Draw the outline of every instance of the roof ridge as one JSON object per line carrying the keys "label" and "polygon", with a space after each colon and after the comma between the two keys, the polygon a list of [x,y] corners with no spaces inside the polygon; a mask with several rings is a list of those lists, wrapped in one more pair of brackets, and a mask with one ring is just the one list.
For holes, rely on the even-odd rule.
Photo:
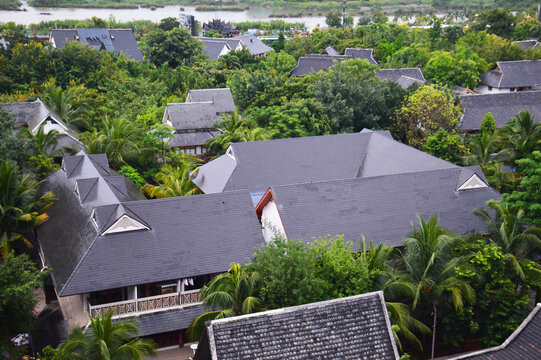
{"label": "roof ridge", "polygon": [[142,203],[158,202],[179,201],[187,201],[194,198],[206,198],[233,195],[236,193],[240,193],[244,192],[250,194],[247,189],[242,189],[240,190],[233,190],[216,193],[202,194],[198,194],[186,196],[178,196],[163,198],[157,198],[140,200],[128,201],[119,202],[119,205],[130,207],[130,206]]}
{"label": "roof ridge", "polygon": [[305,309],[313,309],[323,307],[332,304],[349,303],[361,299],[374,297],[381,303],[383,291],[380,290],[347,297],[338,298],[292,306],[269,310],[237,316],[227,318],[223,318],[210,321],[210,326],[217,325],[230,322],[234,322],[240,320],[250,318],[264,317],[270,315],[289,313],[292,312]]}
{"label": "roof ridge", "polygon": [[120,178],[124,179],[126,178],[122,175],[113,175],[109,176],[105,176],[103,177],[106,182],[111,186],[121,193],[123,195],[127,196],[129,195],[122,190],[117,187],[110,179],[113,178]]}
{"label": "roof ridge", "polygon": [[84,202],[89,195],[91,191],[95,188],[97,183],[98,183],[99,179],[99,177],[93,177],[95,178],[90,178],[80,179],[76,180],[76,184],[77,183],[82,180],[93,180],[92,185],[88,191],[85,195],[83,199],[81,199],[81,202]]}

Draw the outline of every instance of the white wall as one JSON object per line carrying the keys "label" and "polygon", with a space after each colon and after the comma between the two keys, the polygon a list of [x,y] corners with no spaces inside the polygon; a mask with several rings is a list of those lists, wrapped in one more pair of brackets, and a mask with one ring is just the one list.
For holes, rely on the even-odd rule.
{"label": "white wall", "polygon": [[263,209],[261,219],[262,226],[262,230],[264,238],[267,243],[272,241],[276,237],[281,237],[285,239],[286,235],[278,210],[276,203],[272,199]]}
{"label": "white wall", "polygon": [[[57,131],[60,133],[65,134],[67,129],[57,123],[53,123],[52,121],[48,120],[46,120],[46,121],[42,123],[44,128],[44,133],[46,134],[52,130],[56,130]],[[32,132],[35,133],[37,132],[38,128],[34,129],[33,128]]]}
{"label": "white wall", "polygon": [[[478,94],[487,94],[506,93],[511,93],[510,88],[495,88],[493,87],[490,91],[488,87],[488,86],[483,85],[479,85],[474,91]],[[512,92],[516,92],[516,90]]]}

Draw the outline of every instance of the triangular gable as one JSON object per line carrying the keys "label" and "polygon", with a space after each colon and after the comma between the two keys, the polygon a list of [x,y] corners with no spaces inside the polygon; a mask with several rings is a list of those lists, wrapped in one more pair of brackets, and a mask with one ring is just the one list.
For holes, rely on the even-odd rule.
{"label": "triangular gable", "polygon": [[106,230],[102,234],[102,235],[118,233],[141,230],[149,230],[149,228],[131,217],[125,214],[118,219]]}
{"label": "triangular gable", "polygon": [[473,189],[481,188],[485,188],[489,186],[478,176],[478,175],[474,173],[471,177],[462,184],[457,190],[457,191]]}

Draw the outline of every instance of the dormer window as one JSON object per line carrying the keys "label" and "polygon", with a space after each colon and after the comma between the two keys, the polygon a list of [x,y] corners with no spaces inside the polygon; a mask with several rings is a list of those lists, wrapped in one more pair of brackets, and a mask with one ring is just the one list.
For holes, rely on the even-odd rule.
{"label": "dormer window", "polygon": [[485,188],[489,186],[476,174],[473,174],[468,180],[457,189],[458,191],[465,190],[481,188]]}
{"label": "dormer window", "polygon": [[127,215],[123,215],[116,221],[110,226],[107,230],[102,233],[102,235],[118,233],[133,231],[142,230],[149,230],[149,228],[136,220],[132,218]]}
{"label": "dormer window", "polygon": [[100,229],[98,227],[96,215],[95,209],[93,209],[91,215],[91,219],[93,223],[96,228],[96,229]]}

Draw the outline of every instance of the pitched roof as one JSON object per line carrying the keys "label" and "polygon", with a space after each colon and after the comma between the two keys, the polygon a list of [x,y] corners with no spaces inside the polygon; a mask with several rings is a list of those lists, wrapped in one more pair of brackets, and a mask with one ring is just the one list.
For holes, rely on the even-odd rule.
{"label": "pitched roof", "polygon": [[204,145],[207,140],[215,137],[221,134],[221,132],[217,130],[215,131],[209,130],[211,131],[187,132],[179,133],[175,133],[174,136],[167,141],[170,147],[184,147],[193,146]]}
{"label": "pitched roof", "polygon": [[52,29],[50,37],[52,42],[56,48],[62,48],[67,41],[80,41],[81,44],[90,46],[99,50],[106,50],[114,52],[117,54],[123,53],[128,58],[137,61],[143,61],[143,56],[139,48],[132,29],[117,29],[95,28],[80,28],[78,29]]}
{"label": "pitched roof", "polygon": [[376,64],[378,64],[376,60],[374,59],[373,54],[373,49],[369,48],[346,48],[345,51],[344,55],[350,56],[354,58],[355,59],[363,59],[368,60],[370,64],[378,65]]}
{"label": "pitched roof", "polygon": [[164,121],[170,121],[172,125],[176,130],[207,129],[213,128],[215,123],[219,120],[216,109],[211,100],[206,102],[176,103],[168,103],[164,115]]}
{"label": "pitched roof", "polygon": [[397,68],[395,69],[381,69],[378,73],[378,77],[382,80],[387,80],[395,82],[402,86],[405,90],[406,89],[415,83],[424,84],[426,81],[424,77],[420,68]]}
{"label": "pitched roof", "polygon": [[[145,200],[134,184],[110,170],[103,162],[104,156],[92,156],[81,153],[76,156],[65,157],[62,168],[51,175],[43,186],[42,191],[53,190],[59,199],[48,212],[50,219],[37,228],[38,239],[45,255],[46,262],[53,270],[53,281],[60,297],[114,288],[221,272],[226,271],[231,263],[246,261],[251,257],[254,248],[263,241],[259,225],[249,193],[244,191],[209,195],[202,195]],[[123,217],[128,221],[119,225],[125,228],[138,224],[132,231],[110,231]]]}
{"label": "pitched roof", "polygon": [[379,291],[355,296],[273,310],[230,318],[210,321],[207,325],[194,359],[208,360],[245,359],[249,358],[265,360],[278,359],[334,359],[399,359],[398,353],[383,297],[383,292]]}
{"label": "pitched roof", "polygon": [[313,73],[316,73],[322,70],[326,70],[337,62],[339,63],[343,61],[351,59],[351,57],[343,55],[332,56],[330,55],[316,55],[310,54],[303,57],[299,57],[297,66],[291,71],[291,75],[302,76]]}
{"label": "pitched roof", "polygon": [[[195,305],[176,310],[171,310],[141,315],[132,318],[138,322],[138,332],[137,336],[145,336],[179,330],[180,329],[187,329],[193,320],[198,316],[208,311],[209,310],[201,305]],[[128,320],[131,318],[124,318],[121,320]]]}
{"label": "pitched roof", "polygon": [[532,48],[538,48],[540,43],[537,40],[533,39],[530,40],[514,41],[511,43],[519,46],[525,50]]}
{"label": "pitched roof", "polygon": [[449,360],[469,359],[470,360],[507,360],[511,359],[532,360],[536,360],[541,359],[541,304],[538,304],[529,315],[515,331],[506,339],[504,343],[498,346],[470,353],[447,358]]}
{"label": "pitched roof", "polygon": [[321,53],[321,55],[327,55],[336,56],[340,55],[332,46],[328,46],[328,47],[324,49]]}
{"label": "pitched roof", "polygon": [[234,190],[247,189],[251,192],[266,191],[269,186],[288,184],[372,176],[437,169],[453,168],[457,166],[396,141],[386,132],[364,131],[359,133],[320,136],[239,143],[234,143],[229,147],[233,155],[224,155],[203,165],[192,177],[193,182],[205,193],[211,193]]}
{"label": "pitched roof", "polygon": [[461,104],[464,111],[459,128],[461,131],[476,131],[480,129],[481,123],[484,117],[488,112],[492,113],[497,128],[501,128],[505,126],[507,122],[522,110],[529,110],[532,114],[537,113],[537,116],[533,119],[537,122],[541,122],[541,91],[520,91],[522,92],[503,93],[476,95],[469,95],[461,96]]}
{"label": "pitched roof", "polygon": [[486,226],[470,213],[476,208],[483,207],[488,199],[500,199],[500,194],[495,190],[487,186],[465,190],[458,190],[466,181],[479,171],[478,178],[484,179],[480,168],[452,168],[351,179],[277,186],[272,186],[269,190],[277,206],[288,239],[311,241],[315,237],[343,234],[345,239],[352,241],[356,250],[362,235],[376,244],[384,243],[390,246],[398,246],[412,229],[411,224],[418,214],[425,219],[435,213],[439,213],[441,226],[459,233],[465,233],[486,231]]}
{"label": "pitched roof", "polygon": [[221,113],[234,112],[236,109],[235,103],[230,88],[218,88],[214,89],[200,89],[190,90],[187,96],[186,102],[212,102],[217,113]]}
{"label": "pitched roof", "polygon": [[497,62],[495,68],[480,75],[481,83],[484,85],[499,88],[507,88],[530,87],[541,84],[541,60],[529,60],[525,61],[507,61]]}
{"label": "pitched roof", "polygon": [[232,50],[236,50],[239,43],[240,42],[247,51],[252,55],[261,55],[275,50],[265,44],[256,36],[252,34],[248,34],[246,35],[238,36],[230,38],[200,38],[201,41],[206,42],[204,41],[222,42],[228,44]]}
{"label": "pitched roof", "polygon": [[216,41],[212,39],[205,39],[200,39],[203,43],[204,47],[203,49],[206,54],[209,61],[215,60],[219,57],[225,52],[230,52],[231,48],[226,42],[220,41]]}

